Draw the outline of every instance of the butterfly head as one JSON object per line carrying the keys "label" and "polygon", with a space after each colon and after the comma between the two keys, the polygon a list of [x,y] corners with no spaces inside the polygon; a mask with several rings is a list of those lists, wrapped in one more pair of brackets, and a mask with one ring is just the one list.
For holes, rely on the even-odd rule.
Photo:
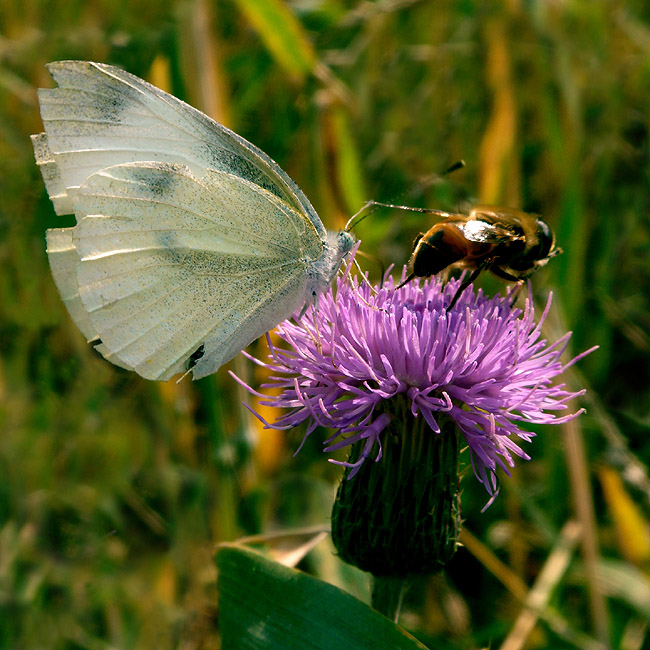
{"label": "butterfly head", "polygon": [[335,247],[340,254],[341,259],[348,253],[352,250],[356,242],[356,238],[348,231],[339,231],[335,233],[329,233],[336,235],[336,240]]}

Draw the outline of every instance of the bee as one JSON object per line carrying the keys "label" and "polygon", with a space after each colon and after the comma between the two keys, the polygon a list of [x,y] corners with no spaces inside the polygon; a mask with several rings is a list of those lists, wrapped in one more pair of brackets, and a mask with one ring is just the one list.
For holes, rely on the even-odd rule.
{"label": "bee", "polygon": [[460,285],[448,307],[453,307],[462,292],[484,271],[489,271],[498,277],[508,281],[518,281],[527,277],[562,251],[556,245],[552,229],[538,216],[510,208],[489,206],[476,206],[466,215],[432,211],[443,219],[426,232],[419,234],[414,243],[413,250],[409,263],[410,273],[398,289],[417,277],[429,277],[447,269],[460,269],[472,271]]}

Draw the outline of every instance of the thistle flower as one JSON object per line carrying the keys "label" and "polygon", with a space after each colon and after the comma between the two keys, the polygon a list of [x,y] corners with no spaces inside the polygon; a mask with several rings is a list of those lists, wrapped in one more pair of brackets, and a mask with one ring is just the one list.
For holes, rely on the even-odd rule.
{"label": "thistle flower", "polygon": [[567,402],[580,394],[552,381],[583,354],[564,365],[560,358],[568,343],[570,333],[550,345],[541,337],[541,328],[551,303],[550,296],[539,323],[535,324],[533,302],[527,301],[523,310],[512,306],[512,296],[490,298],[468,287],[452,308],[448,308],[460,280],[443,284],[434,278],[395,290],[391,279],[374,294],[367,285],[344,277],[337,281],[336,295],[329,291],[301,318],[283,323],[275,330],[288,349],[275,348],[269,339],[268,361],[255,361],[271,371],[268,387],[281,389],[273,398],[257,393],[263,404],[290,409],[272,423],[263,422],[269,427],[285,430],[307,421],[306,439],[319,425],[335,431],[325,442],[325,452],[350,446],[348,461],[330,460],[346,467],[332,510],[332,539],[341,559],[374,575],[372,606],[395,619],[405,582],[413,575],[426,575],[443,569],[455,552],[460,529],[459,455],[463,438],[470,451],[475,475],[488,491],[491,503],[498,491],[497,469],[508,473],[516,457],[530,458],[519,445],[535,436],[527,428],[528,424],[564,423],[582,412],[567,413]]}
{"label": "thistle flower", "polygon": [[523,310],[512,306],[512,296],[490,298],[469,286],[450,311],[446,309],[460,281],[455,279],[444,285],[435,277],[420,284],[411,283],[396,291],[391,277],[374,295],[367,285],[339,277],[335,293],[331,290],[320,298],[317,309],[309,308],[302,318],[280,324],[275,331],[290,349],[278,349],[270,343],[268,361],[253,360],[270,370],[271,378],[263,387],[280,388],[280,393],[271,397],[258,394],[262,404],[291,410],[266,426],[277,429],[290,429],[307,420],[305,439],[319,426],[335,429],[333,435],[324,442],[327,453],[359,442],[362,447],[356,461],[329,460],[349,468],[348,477],[353,478],[367,460],[382,460],[382,435],[395,416],[387,405],[398,397],[405,399],[413,418],[423,418],[432,434],[441,434],[441,418],[453,421],[470,450],[475,475],[493,498],[498,491],[497,467],[508,475],[516,457],[530,459],[519,443],[528,442],[536,435],[526,428],[531,424],[560,424],[578,416],[583,410],[567,414],[567,402],[585,392],[571,392],[562,384],[554,385],[552,381],[591,349],[565,364],[559,360],[569,341],[570,332],[552,344],[541,338],[541,329],[551,304],[551,294],[539,321],[535,324],[533,303],[528,299]]}

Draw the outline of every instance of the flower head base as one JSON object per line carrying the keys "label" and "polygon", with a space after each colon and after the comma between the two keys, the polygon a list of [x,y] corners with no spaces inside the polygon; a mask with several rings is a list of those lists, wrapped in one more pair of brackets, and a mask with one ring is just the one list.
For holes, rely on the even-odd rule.
{"label": "flower head base", "polygon": [[566,390],[564,384],[553,385],[553,380],[584,354],[564,365],[559,359],[569,340],[570,332],[551,345],[541,338],[541,327],[552,301],[550,296],[539,324],[535,324],[533,303],[528,300],[523,310],[512,306],[512,296],[490,298],[468,287],[450,311],[446,307],[453,298],[459,281],[453,280],[444,285],[434,277],[420,285],[411,283],[396,291],[391,278],[374,295],[366,284],[343,277],[337,281],[336,295],[331,291],[320,297],[317,309],[309,308],[302,318],[279,325],[276,331],[290,349],[270,348],[268,362],[256,361],[272,371],[269,386],[282,389],[278,397],[261,396],[264,404],[291,410],[267,426],[285,430],[308,421],[307,436],[318,426],[336,429],[325,443],[327,452],[360,442],[363,450],[355,462],[334,461],[351,468],[350,479],[368,458],[378,461],[382,458],[382,434],[393,418],[387,403],[398,396],[406,399],[411,415],[423,418],[433,433],[440,434],[439,418],[452,419],[470,448],[475,475],[492,496],[498,491],[497,466],[505,471],[514,466],[514,456],[530,459],[517,443],[530,440],[535,434],[526,429],[528,424],[558,424],[574,418],[581,412],[558,415],[567,409],[567,401],[581,394]]}

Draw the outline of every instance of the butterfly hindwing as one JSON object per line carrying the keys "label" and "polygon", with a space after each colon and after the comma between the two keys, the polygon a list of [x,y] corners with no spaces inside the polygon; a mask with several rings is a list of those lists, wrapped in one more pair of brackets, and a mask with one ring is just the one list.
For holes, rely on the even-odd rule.
{"label": "butterfly hindwing", "polygon": [[[60,247],[49,249],[54,278],[73,318],[88,338],[101,339],[100,352],[109,359],[150,379],[164,379],[188,369],[193,353],[203,345],[204,353],[191,363],[195,378],[211,373],[256,338],[300,307],[305,299],[305,263],[322,254],[322,243],[312,224],[266,190],[226,173],[210,171],[200,180],[184,165],[148,162],[120,165],[97,172],[70,195],[78,222],[76,228],[59,230]],[[71,278],[76,279],[76,294]]]}

